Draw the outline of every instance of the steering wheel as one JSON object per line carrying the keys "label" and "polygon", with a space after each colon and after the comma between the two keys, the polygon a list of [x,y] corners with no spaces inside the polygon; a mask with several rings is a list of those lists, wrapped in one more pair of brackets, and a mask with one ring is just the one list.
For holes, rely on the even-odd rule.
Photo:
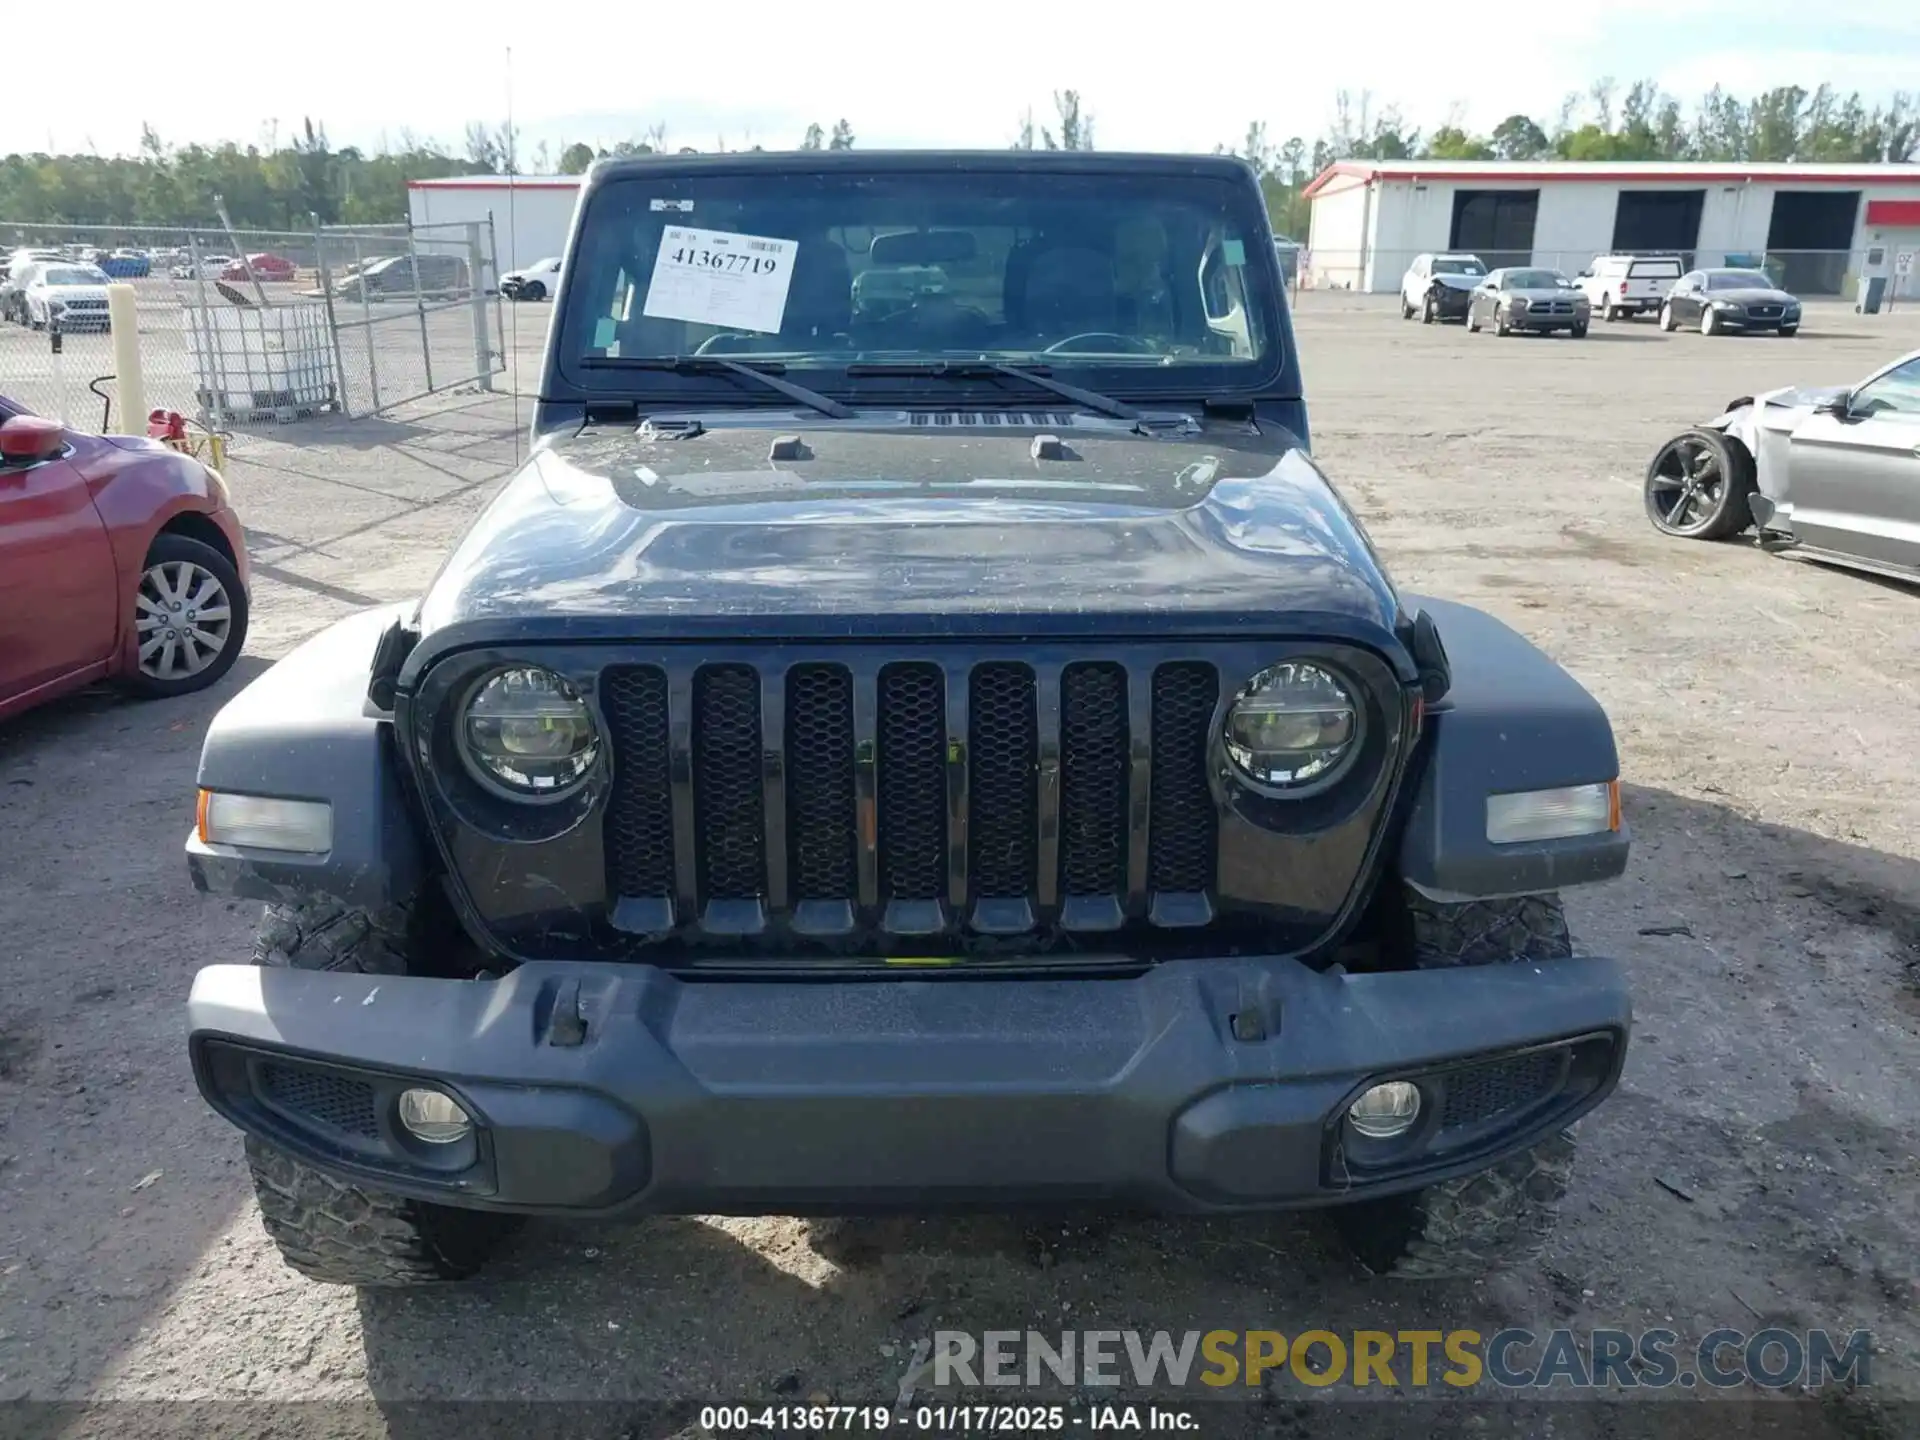
{"label": "steering wheel", "polygon": [[730,352],[725,342],[751,341],[759,337],[749,332],[721,331],[709,337],[698,346],[693,353],[697,355],[706,355],[712,353],[751,353],[734,350]]}
{"label": "steering wheel", "polygon": [[1085,348],[1090,351],[1106,350],[1134,354],[1159,354],[1157,348],[1138,338],[1111,332],[1084,332],[1067,337],[1047,347],[1042,353],[1048,354],[1069,353],[1086,353],[1076,349],[1077,342],[1097,340],[1115,342],[1119,344]]}

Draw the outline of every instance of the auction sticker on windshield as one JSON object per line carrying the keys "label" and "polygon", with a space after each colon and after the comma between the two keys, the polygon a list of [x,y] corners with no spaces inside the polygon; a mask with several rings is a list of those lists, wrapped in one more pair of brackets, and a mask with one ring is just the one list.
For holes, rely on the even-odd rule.
{"label": "auction sticker on windshield", "polygon": [[780,330],[798,247],[798,241],[670,225],[664,229],[642,314],[735,330],[771,333]]}

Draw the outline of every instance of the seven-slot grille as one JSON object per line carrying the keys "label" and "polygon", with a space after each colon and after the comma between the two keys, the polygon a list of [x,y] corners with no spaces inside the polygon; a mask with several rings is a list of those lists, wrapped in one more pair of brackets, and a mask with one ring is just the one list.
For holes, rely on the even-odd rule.
{"label": "seven-slot grille", "polygon": [[962,925],[985,934],[1019,935],[1046,926],[1097,933],[1142,917],[1162,925],[1204,924],[1211,916],[1218,819],[1206,769],[1221,681],[1211,661],[1179,659],[1137,668],[1109,659],[1051,661],[860,658],[766,666],[727,661],[674,670],[644,663],[604,669],[598,690],[611,741],[613,777],[602,831],[611,922],[626,931],[657,935],[687,925],[713,934],[757,934],[778,921],[801,935],[846,936],[866,926],[899,936],[931,935]]}

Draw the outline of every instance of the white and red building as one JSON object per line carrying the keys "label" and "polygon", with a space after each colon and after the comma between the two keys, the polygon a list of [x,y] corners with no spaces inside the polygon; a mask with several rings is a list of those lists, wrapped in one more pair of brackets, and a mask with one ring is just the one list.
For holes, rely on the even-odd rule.
{"label": "white and red building", "polygon": [[491,221],[498,272],[504,275],[541,259],[562,255],[583,177],[562,175],[511,176],[483,175],[407,181],[410,218],[415,227]]}
{"label": "white and red building", "polygon": [[[1427,160],[1336,162],[1307,185],[1311,220],[1305,284],[1391,294],[1416,254],[1456,250],[1477,253],[1486,263],[1547,265],[1574,275],[1609,250],[1678,252],[1692,266],[1769,264],[1799,294],[1840,293],[1859,273],[1893,274],[1897,254],[1920,251],[1920,164],[1741,164],[1657,162],[1520,162]],[[1920,274],[1912,274],[1899,294],[1920,296]]]}

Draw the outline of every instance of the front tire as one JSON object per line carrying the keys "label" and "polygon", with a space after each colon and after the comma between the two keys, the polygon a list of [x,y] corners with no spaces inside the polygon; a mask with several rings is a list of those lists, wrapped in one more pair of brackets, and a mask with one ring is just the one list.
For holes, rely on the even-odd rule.
{"label": "front tire", "polygon": [[1428,294],[1424,299],[1421,311],[1421,323],[1430,325],[1434,323],[1436,318],[1436,303],[1432,294]]}
{"label": "front tire", "polygon": [[1756,487],[1755,463],[1747,449],[1718,430],[1692,428],[1667,441],[1651,459],[1643,484],[1643,499],[1649,519],[1660,532],[1680,539],[1723,540],[1747,528],[1753,522],[1749,500]]}
{"label": "front tire", "polygon": [[1709,306],[1703,307],[1699,323],[1699,330],[1702,336],[1711,337],[1717,334],[1719,330],[1719,326],[1716,312]]}
{"label": "front tire", "polygon": [[243,648],[249,621],[248,597],[233,564],[215,548],[182,535],[162,533],[150,547],[135,598],[132,622],[138,648],[137,668],[123,678],[128,689],[145,697],[164,698],[200,691],[218,682],[232,667]]}
{"label": "front tire", "polygon": [[1580,323],[1570,327],[1570,333],[1573,338],[1578,339],[1584,339],[1588,333],[1588,324]]}
{"label": "front tire", "polygon": [[[519,1224],[519,1218],[408,1199],[340,1181],[253,1136],[247,1136],[245,1151],[264,1227],[291,1269],[323,1283],[373,1287],[409,1286],[466,1279],[476,1273]],[[421,911],[405,906],[374,913],[323,896],[267,907],[256,936],[255,965],[384,974],[432,971],[424,957],[435,936]]]}
{"label": "front tire", "polygon": [[522,288],[519,298],[536,302],[542,300],[546,297],[546,291],[544,285],[540,282],[532,282],[527,284]]}
{"label": "front tire", "polygon": [[1664,302],[1659,310],[1658,321],[1658,328],[1664,332],[1671,333],[1676,330],[1676,321],[1670,304]]}
{"label": "front tire", "polygon": [[1778,336],[1790,338],[1797,335],[1799,328],[1797,324],[1792,326],[1782,326],[1778,328],[1777,332]]}
{"label": "front tire", "polygon": [[[1533,1258],[1551,1235],[1571,1177],[1576,1146],[1572,1132],[1563,1130],[1483,1170],[1419,1190],[1338,1207],[1331,1212],[1334,1225],[1354,1257],[1372,1274],[1400,1279],[1429,1280],[1477,1277]],[[1399,912],[1398,942],[1416,969],[1550,961],[1571,957],[1571,940],[1559,896],[1550,894],[1452,904],[1432,901],[1407,888]]]}

